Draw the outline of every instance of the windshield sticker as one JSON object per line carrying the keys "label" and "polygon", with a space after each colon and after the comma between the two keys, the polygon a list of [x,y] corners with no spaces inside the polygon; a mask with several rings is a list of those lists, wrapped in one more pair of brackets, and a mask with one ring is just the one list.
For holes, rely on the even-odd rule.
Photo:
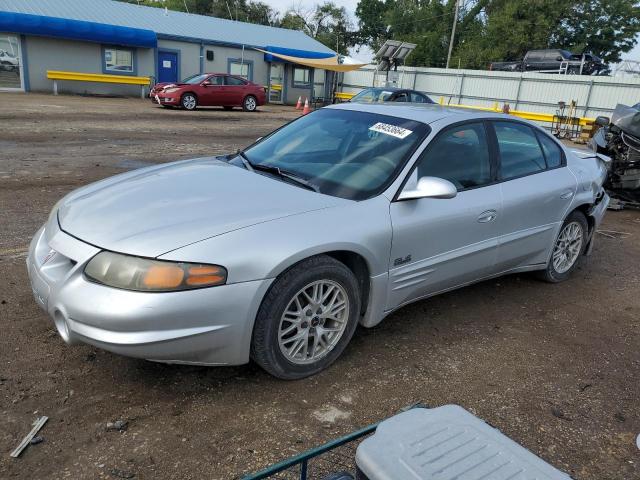
{"label": "windshield sticker", "polygon": [[379,122],[369,128],[370,131],[378,132],[395,137],[401,139],[405,138],[412,133],[412,131],[404,128],[389,124]]}

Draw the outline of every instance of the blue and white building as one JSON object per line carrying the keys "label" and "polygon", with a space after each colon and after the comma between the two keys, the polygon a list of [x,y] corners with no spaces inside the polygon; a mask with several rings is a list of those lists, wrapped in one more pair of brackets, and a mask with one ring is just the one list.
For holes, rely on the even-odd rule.
{"label": "blue and white building", "polygon": [[[274,103],[295,103],[299,96],[324,97],[329,95],[333,72],[288,61],[256,49],[292,57],[322,59],[336,56],[335,52],[300,31],[283,29],[108,0],[0,0],[0,90],[52,92],[52,80],[46,79],[48,70],[88,73],[151,77],[156,82],[175,81],[203,72],[224,72],[241,75],[255,82],[269,87],[269,100]],[[57,86],[61,93],[128,95],[135,96],[140,94],[139,86],[91,82],[61,81]]]}

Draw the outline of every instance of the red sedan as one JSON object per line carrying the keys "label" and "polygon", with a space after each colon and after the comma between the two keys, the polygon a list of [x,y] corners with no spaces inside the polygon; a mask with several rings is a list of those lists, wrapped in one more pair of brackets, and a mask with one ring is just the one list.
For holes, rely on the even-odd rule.
{"label": "red sedan", "polygon": [[157,85],[152,89],[150,95],[155,102],[165,107],[178,106],[188,110],[193,110],[199,106],[223,106],[227,111],[235,107],[241,107],[246,111],[255,111],[257,107],[266,104],[266,95],[264,87],[237,76],[225,74],[208,73],[191,77],[180,83],[165,84]]}

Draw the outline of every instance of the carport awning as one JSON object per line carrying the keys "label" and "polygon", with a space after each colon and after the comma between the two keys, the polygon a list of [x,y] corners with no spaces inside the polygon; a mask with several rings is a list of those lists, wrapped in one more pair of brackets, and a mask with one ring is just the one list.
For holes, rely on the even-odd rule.
{"label": "carport awning", "polygon": [[155,48],[157,44],[157,38],[156,33],[150,30],[126,27],[54,17],[7,12],[0,12],[0,31],[22,34],[69,39],[133,47]]}
{"label": "carport awning", "polygon": [[344,57],[334,53],[314,52],[276,47],[267,46],[265,50],[257,48],[255,49],[264,53],[266,61],[272,61],[276,59],[311,67],[340,72],[344,72],[358,69],[367,64],[362,63],[349,57]]}

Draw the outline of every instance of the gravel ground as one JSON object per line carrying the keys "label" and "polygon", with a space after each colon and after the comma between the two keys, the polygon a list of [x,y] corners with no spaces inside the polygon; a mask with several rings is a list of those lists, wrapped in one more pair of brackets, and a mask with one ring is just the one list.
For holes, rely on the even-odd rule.
{"label": "gravel ground", "polygon": [[[24,263],[28,242],[58,198],[78,186],[143,165],[232,151],[297,116],[292,108],[269,106],[254,114],[209,109],[190,112],[162,109],[139,99],[92,98],[3,93],[0,114],[0,350],[0,478],[120,478],[231,479],[393,414],[402,407],[420,400],[431,406],[455,403],[469,409],[542,458],[578,479],[640,479],[640,452],[634,442],[640,430],[640,214],[631,211],[609,212],[602,228],[626,234],[598,235],[593,256],[584,260],[570,281],[557,285],[544,284],[527,275],[515,275],[482,283],[415,304],[394,313],[375,329],[360,329],[342,358],[332,368],[312,378],[294,382],[276,381],[254,365],[224,368],[169,366],[121,357],[89,347],[68,347],[58,338],[52,324],[32,299]],[[8,456],[40,414],[51,417],[41,433],[45,442],[29,447],[18,460]],[[107,422],[128,421],[126,430],[107,429]]]}

